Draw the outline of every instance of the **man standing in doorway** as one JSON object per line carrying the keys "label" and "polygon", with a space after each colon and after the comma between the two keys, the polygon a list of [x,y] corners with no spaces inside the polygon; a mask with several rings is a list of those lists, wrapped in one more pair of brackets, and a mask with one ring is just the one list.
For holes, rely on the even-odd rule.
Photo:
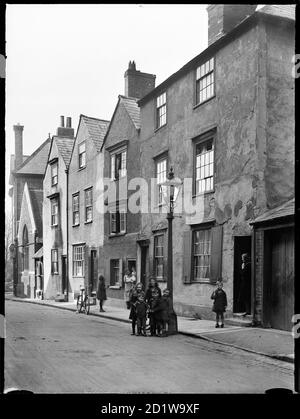
{"label": "man standing in doorway", "polygon": [[245,313],[242,315],[246,316],[247,314],[251,314],[251,261],[250,257],[248,253],[246,253],[242,254],[241,278],[240,286],[239,301],[239,305],[242,310]]}

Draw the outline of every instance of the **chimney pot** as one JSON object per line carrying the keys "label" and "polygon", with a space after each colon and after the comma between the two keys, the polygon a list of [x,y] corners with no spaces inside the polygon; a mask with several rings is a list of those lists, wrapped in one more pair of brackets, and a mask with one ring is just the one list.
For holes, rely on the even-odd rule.
{"label": "chimney pot", "polygon": [[67,117],[66,120],[66,126],[67,128],[71,128],[72,126],[71,121],[71,117]]}
{"label": "chimney pot", "polygon": [[59,126],[64,127],[64,116],[60,116],[61,121],[61,125]]}
{"label": "chimney pot", "polygon": [[17,123],[19,124],[13,126],[15,133],[15,169],[17,169],[23,162],[23,132],[24,126],[20,125],[20,123]]}

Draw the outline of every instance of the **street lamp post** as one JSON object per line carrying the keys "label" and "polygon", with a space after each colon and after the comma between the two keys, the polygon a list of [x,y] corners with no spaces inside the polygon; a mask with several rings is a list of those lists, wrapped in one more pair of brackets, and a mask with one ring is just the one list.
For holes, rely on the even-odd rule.
{"label": "street lamp post", "polygon": [[168,180],[161,185],[169,188],[169,202],[167,202],[169,209],[167,214],[168,226],[168,266],[167,270],[168,274],[167,279],[167,286],[169,290],[170,294],[169,315],[168,334],[175,334],[178,332],[177,317],[173,307],[173,236],[172,225],[174,217],[174,203],[176,200],[181,182],[180,180],[174,178],[173,168],[171,166],[168,176]]}

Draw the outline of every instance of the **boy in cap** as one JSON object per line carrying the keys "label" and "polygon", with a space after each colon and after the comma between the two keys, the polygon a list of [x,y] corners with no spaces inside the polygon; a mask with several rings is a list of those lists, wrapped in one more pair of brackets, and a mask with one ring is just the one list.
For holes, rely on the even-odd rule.
{"label": "boy in cap", "polygon": [[137,299],[136,306],[137,327],[137,331],[139,336],[144,335],[142,336],[147,336],[146,333],[146,321],[147,311],[148,307],[145,301],[144,296],[143,294],[140,294]]}

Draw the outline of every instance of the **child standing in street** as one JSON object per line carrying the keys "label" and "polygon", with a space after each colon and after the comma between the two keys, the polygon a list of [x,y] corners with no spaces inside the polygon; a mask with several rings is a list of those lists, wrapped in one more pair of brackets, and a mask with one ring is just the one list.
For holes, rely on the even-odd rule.
{"label": "child standing in street", "polygon": [[221,326],[219,327],[223,328],[224,326],[224,312],[226,311],[227,305],[227,297],[225,291],[221,288],[223,288],[223,284],[222,281],[217,281],[217,289],[212,293],[211,297],[214,301],[212,311],[216,312],[216,323],[215,327],[218,328],[219,326],[219,321],[221,318]]}
{"label": "child standing in street", "polygon": [[146,336],[146,323],[147,309],[148,307],[145,301],[143,293],[142,295],[141,293],[138,297],[136,304],[136,308],[137,326],[137,331],[139,336],[141,335]]}
{"label": "child standing in street", "polygon": [[132,323],[132,331],[131,335],[135,335],[135,330],[137,321],[136,308],[136,304],[140,295],[145,295],[143,289],[142,283],[138,283],[130,292],[130,312],[129,319],[131,319]]}
{"label": "child standing in street", "polygon": [[164,289],[162,297],[156,300],[152,308],[153,316],[157,325],[158,332],[157,336],[162,337],[166,337],[167,335],[167,327],[169,319],[169,299],[170,293],[168,289]]}

